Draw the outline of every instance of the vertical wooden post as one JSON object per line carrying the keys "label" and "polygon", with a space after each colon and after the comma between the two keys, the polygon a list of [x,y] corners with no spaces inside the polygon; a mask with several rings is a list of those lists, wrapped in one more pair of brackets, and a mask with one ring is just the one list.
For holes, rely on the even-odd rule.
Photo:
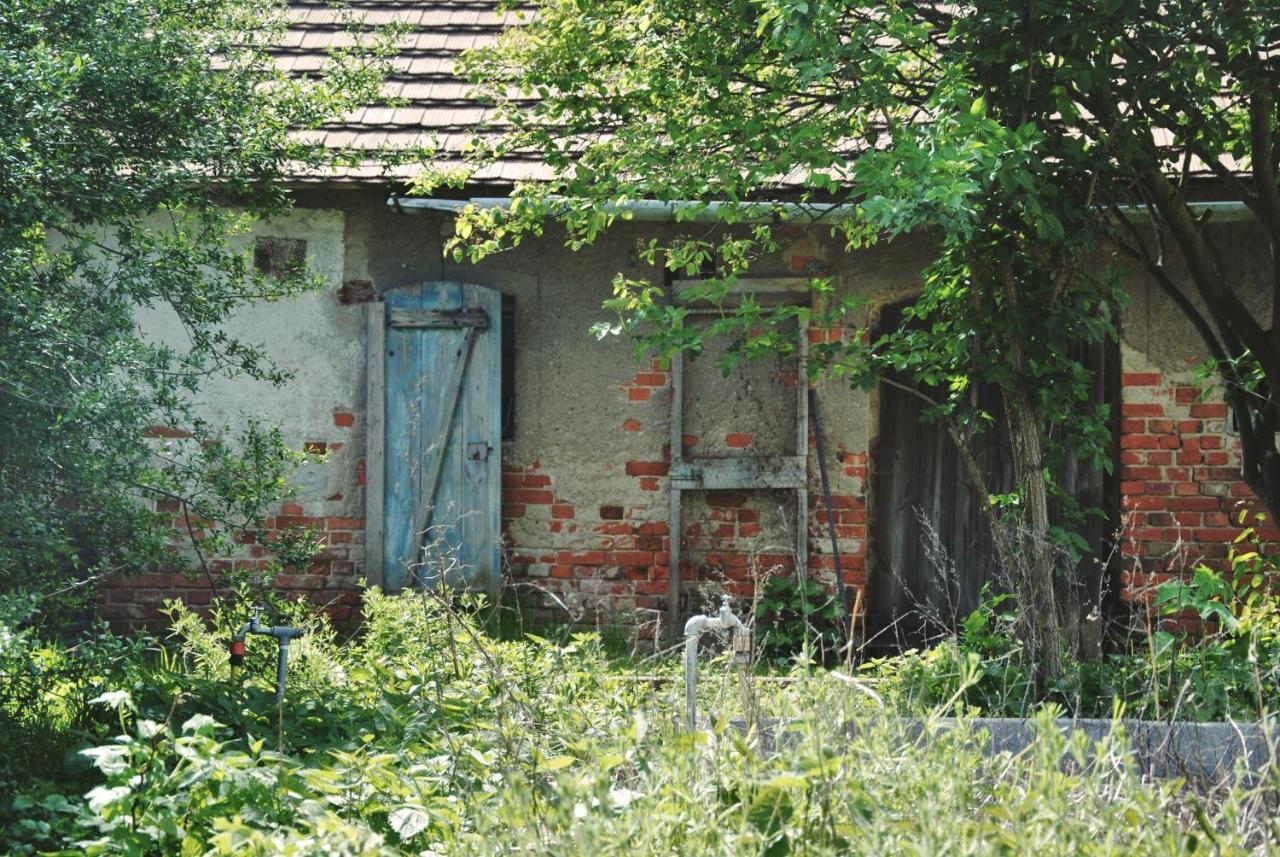
{"label": "vertical wooden post", "polygon": [[[670,498],[669,545],[668,619],[667,635],[671,642],[678,640],[680,627],[681,561],[681,510],[682,492],[668,479]],[[670,434],[670,469],[674,471],[683,461],[683,352],[678,352],[672,359],[671,371],[672,379]]]}
{"label": "vertical wooden post", "polygon": [[807,574],[808,550],[808,448],[809,426],[807,362],[809,350],[809,329],[807,320],[801,319],[797,322],[798,349],[797,356],[797,390],[796,455],[802,459],[804,477],[798,490],[796,502],[797,510],[795,548],[796,552],[797,572],[803,580]]}
{"label": "vertical wooden post", "polygon": [[384,582],[385,418],[386,304],[379,299],[367,304],[366,331],[367,348],[366,371],[365,434],[365,520],[366,524],[364,574],[369,585],[382,588]]}

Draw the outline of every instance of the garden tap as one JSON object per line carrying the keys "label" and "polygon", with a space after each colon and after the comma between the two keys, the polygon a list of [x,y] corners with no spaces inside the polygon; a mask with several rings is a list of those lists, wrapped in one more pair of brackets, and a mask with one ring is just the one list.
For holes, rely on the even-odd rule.
{"label": "garden tap", "polygon": [[243,664],[245,648],[245,636],[250,633],[274,637],[278,645],[277,676],[275,700],[278,705],[282,702],[286,677],[288,648],[291,641],[304,635],[304,629],[290,626],[277,626],[261,625],[260,610],[256,610],[251,618],[232,638],[229,646],[231,667],[238,667]]}
{"label": "garden tap", "polygon": [[701,633],[709,629],[733,629],[736,635],[746,635],[746,627],[731,609],[731,598],[727,594],[722,596],[721,605],[717,615],[695,615],[689,618],[684,628],[685,640],[686,706],[686,723],[689,730],[693,731],[696,727],[696,711],[695,707],[697,668],[698,640]]}

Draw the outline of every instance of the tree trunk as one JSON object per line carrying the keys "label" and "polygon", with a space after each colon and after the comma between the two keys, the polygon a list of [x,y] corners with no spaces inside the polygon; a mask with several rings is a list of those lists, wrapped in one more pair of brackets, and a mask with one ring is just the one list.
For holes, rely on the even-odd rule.
{"label": "tree trunk", "polygon": [[1048,681],[1057,677],[1061,670],[1061,630],[1054,589],[1054,549],[1048,534],[1050,526],[1047,488],[1043,465],[1044,449],[1040,422],[1037,411],[1024,385],[1019,383],[1003,394],[1015,474],[1022,495],[1024,514],[1016,524],[1016,530],[998,541],[1017,596],[1026,652],[1034,665],[1038,688],[1043,691]]}
{"label": "tree trunk", "polygon": [[1008,354],[1016,381],[1002,389],[1015,475],[1022,496],[1023,514],[1014,531],[997,540],[1017,597],[1026,654],[1033,665],[1038,690],[1042,693],[1061,672],[1061,631],[1054,589],[1054,553],[1051,541],[1047,485],[1044,471],[1045,451],[1040,415],[1026,382],[1026,344],[1016,328],[1016,320],[1019,307],[1019,290],[1010,256],[1005,261],[1000,276],[1006,308],[1015,321],[1015,328],[1008,342]]}

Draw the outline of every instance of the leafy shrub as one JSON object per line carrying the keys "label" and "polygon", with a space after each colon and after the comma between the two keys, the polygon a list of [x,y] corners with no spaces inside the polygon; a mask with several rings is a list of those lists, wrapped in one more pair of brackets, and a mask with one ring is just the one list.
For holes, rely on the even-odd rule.
{"label": "leafy shrub", "polygon": [[758,643],[765,657],[776,660],[783,660],[807,653],[810,658],[820,661],[833,659],[844,639],[843,624],[846,620],[846,614],[839,601],[820,584],[807,576],[771,575],[764,580],[755,609],[755,624]]}
{"label": "leafy shrub", "polygon": [[[245,667],[233,680],[226,655],[227,636],[244,618],[244,607],[229,607],[205,620],[170,604],[173,633],[163,648],[153,640],[134,644],[104,635],[101,678],[59,705],[67,706],[46,731],[89,744],[68,754],[80,767],[30,771],[0,792],[0,819],[7,853],[179,855],[382,854],[842,854],[852,850],[915,853],[986,851],[1076,853],[1239,853],[1277,835],[1265,802],[1275,800],[1275,778],[1239,782],[1209,804],[1179,791],[1178,783],[1145,783],[1125,760],[1120,734],[1095,744],[1052,727],[1053,707],[1037,715],[1038,740],[1027,752],[990,757],[963,718],[952,731],[938,729],[938,715],[965,712],[967,696],[988,682],[973,646],[984,646],[993,662],[1001,652],[999,609],[967,624],[967,641],[883,662],[878,679],[886,704],[798,663],[788,684],[761,683],[752,704],[779,720],[773,750],[730,725],[746,705],[726,654],[706,665],[699,687],[699,710],[707,714],[707,730],[689,735],[674,725],[682,697],[680,682],[652,683],[680,673],[675,658],[650,666],[638,680],[612,669],[595,635],[499,641],[485,634],[466,605],[430,593],[394,597],[368,592],[364,633],[345,642],[304,604],[282,604],[279,619],[304,626],[308,634],[294,644],[285,704],[275,708],[273,642],[250,636]],[[37,645],[30,634],[0,622],[12,656],[61,664],[81,656],[73,649]],[[892,668],[931,689],[930,698],[896,699],[887,676]],[[913,733],[884,711],[909,702],[924,718],[924,734]]]}

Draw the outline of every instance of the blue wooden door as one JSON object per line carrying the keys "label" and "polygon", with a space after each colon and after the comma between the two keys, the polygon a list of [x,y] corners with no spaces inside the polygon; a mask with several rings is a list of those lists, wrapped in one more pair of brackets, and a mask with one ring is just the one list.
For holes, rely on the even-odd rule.
{"label": "blue wooden door", "polygon": [[495,592],[500,572],[501,293],[475,285],[449,282],[432,282],[385,293],[385,342],[383,584],[387,591],[416,587],[459,586]]}

